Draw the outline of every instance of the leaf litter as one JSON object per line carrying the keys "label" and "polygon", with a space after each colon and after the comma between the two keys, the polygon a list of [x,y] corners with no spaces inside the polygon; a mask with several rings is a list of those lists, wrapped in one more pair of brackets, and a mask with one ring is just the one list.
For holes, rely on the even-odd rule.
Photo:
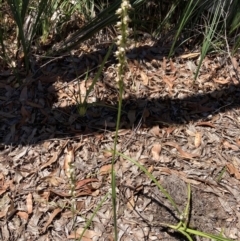
{"label": "leaf litter", "polygon": [[[70,57],[62,58],[43,67],[41,76],[36,79],[28,76],[29,81],[22,85],[18,85],[16,80],[10,73],[1,77],[1,112],[0,199],[1,208],[0,215],[1,236],[3,240],[70,240],[81,235],[87,222],[103,198],[109,192],[111,180],[111,150],[115,132],[118,88],[115,83],[115,63],[113,57],[106,66],[103,74],[88,97],[88,109],[84,117],[80,117],[77,111],[77,106],[79,95],[83,98],[95,72],[90,72],[88,81],[84,74],[90,65],[94,68],[107,52],[88,45],[88,54],[76,55],[73,62]],[[205,59],[198,79],[194,82],[193,75],[199,53],[186,53],[169,60],[165,56],[163,48],[151,42],[147,39],[144,48],[135,48],[128,54],[129,70],[126,76],[123,109],[117,147],[118,151],[136,160],[150,172],[172,196],[181,211],[185,209],[188,183],[192,186],[192,198],[190,226],[205,232],[221,233],[235,240],[240,240],[240,214],[239,210],[240,192],[239,178],[240,163],[239,154],[240,138],[239,117],[240,93],[235,70],[239,71],[239,56],[232,58],[233,66],[223,66],[216,57],[210,56]],[[186,240],[161,227],[161,223],[177,224],[176,214],[164,196],[151,181],[132,163],[120,157],[115,160],[114,166],[117,178],[117,205],[119,237],[123,240]],[[112,240],[112,201],[107,197],[84,234],[81,240]],[[74,167],[76,191],[73,198],[71,192],[69,168]],[[73,200],[76,201],[73,212]]]}

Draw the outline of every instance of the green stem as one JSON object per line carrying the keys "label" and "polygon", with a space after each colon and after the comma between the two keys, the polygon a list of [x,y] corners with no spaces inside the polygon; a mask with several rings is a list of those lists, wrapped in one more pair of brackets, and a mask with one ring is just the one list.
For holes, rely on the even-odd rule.
{"label": "green stem", "polygon": [[117,151],[116,147],[117,147],[118,134],[120,123],[122,107],[122,103],[123,87],[123,81],[122,77],[120,77],[119,86],[120,87],[119,92],[119,93],[118,112],[117,117],[116,129],[114,141],[113,155],[112,159],[111,176],[112,184],[111,182],[112,190],[112,197],[113,209],[114,227],[114,240],[117,241],[117,220],[116,201],[116,178],[114,168],[114,164]]}

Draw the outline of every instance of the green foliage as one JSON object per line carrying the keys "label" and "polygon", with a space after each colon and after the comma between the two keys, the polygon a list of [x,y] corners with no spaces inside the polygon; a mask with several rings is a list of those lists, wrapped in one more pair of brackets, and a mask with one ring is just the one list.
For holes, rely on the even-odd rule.
{"label": "green foliage", "polygon": [[40,0],[38,4],[36,4],[36,2],[31,3],[29,0],[19,1],[21,0],[7,0],[8,4],[11,10],[17,28],[18,36],[17,34],[18,43],[18,47],[22,47],[22,52],[23,50],[24,56],[25,67],[28,73],[29,69],[29,52],[31,48],[32,42],[37,30],[37,27],[41,17],[47,6],[47,0]]}
{"label": "green foliage", "polygon": [[209,49],[217,29],[218,25],[219,24],[222,11],[221,10],[221,2],[219,1],[220,2],[215,4],[217,5],[214,5],[215,12],[212,19],[210,24],[206,23],[206,28],[205,26],[206,32],[205,37],[203,41],[202,47],[200,60],[199,63],[195,76],[196,79],[199,73],[200,67]]}
{"label": "green foliage", "polygon": [[115,14],[116,10],[119,8],[121,1],[118,0],[98,14],[96,18],[93,19],[87,24],[73,34],[69,39],[64,41],[53,48],[53,52],[59,54],[75,47],[85,40],[89,39],[90,38],[96,33],[106,27],[112,24],[116,23],[117,19],[118,19],[116,15]]}
{"label": "green foliage", "polygon": [[[61,40],[67,37],[70,23],[74,23],[78,21],[78,19],[74,20],[75,16],[80,17],[84,15],[85,20],[89,20],[95,16],[94,4],[93,0],[78,1],[60,0],[8,0],[5,2],[1,3],[0,14],[0,34],[1,56],[10,66],[10,62],[13,62],[13,58],[16,57],[16,61],[20,56],[24,56],[24,60],[25,68],[28,72],[30,68],[30,63],[29,59],[31,52],[33,49],[33,45],[39,47],[41,43],[45,43],[50,35],[51,41],[54,41],[58,35]],[[8,41],[15,35],[16,37],[16,47],[12,46],[15,41]],[[14,51],[7,51],[13,47]],[[7,15],[8,17],[8,21],[5,20]],[[13,52],[17,52],[16,56]]]}
{"label": "green foliage", "polygon": [[[37,44],[44,43],[49,39],[51,43],[58,41],[59,43],[53,46],[52,50],[48,54],[55,55],[59,55],[74,48],[97,33],[101,30],[116,23],[118,17],[114,14],[121,4],[121,0],[84,0],[80,1],[76,0],[38,0],[28,0],[24,1],[20,0],[7,0],[16,28],[8,32],[0,20],[0,40],[2,56],[5,60],[13,56],[8,56],[7,45],[5,40],[15,31],[18,42],[17,49],[24,53],[24,60],[26,69],[29,70],[29,54],[32,50],[32,43]],[[234,54],[240,45],[239,29],[240,25],[240,2],[237,0],[191,0],[187,1],[175,0],[166,1],[164,0],[131,0],[130,3],[134,9],[131,13],[130,17],[132,21],[130,26],[136,33],[138,30],[146,32],[158,38],[168,35],[168,40],[172,45],[169,56],[174,54],[176,47],[184,43],[189,43],[201,45],[204,44],[202,49],[206,47],[206,43],[203,42],[206,36],[212,36],[208,40],[213,43],[216,40],[224,42],[224,33],[227,32],[227,37],[231,38],[231,42],[230,46]],[[82,23],[71,30],[70,25],[78,23],[81,19]],[[217,13],[213,10],[218,4],[221,8]],[[68,37],[71,31],[73,31],[71,37]],[[210,48],[207,48],[206,53],[202,54],[207,54]],[[224,26],[224,21],[226,21],[226,29]],[[211,49],[214,45],[210,43]],[[3,16],[1,9],[0,16]],[[217,36],[214,31],[218,31]]]}

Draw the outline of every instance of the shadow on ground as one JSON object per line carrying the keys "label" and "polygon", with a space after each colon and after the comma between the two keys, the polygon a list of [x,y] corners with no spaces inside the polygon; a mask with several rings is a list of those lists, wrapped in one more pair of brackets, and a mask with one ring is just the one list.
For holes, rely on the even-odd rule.
{"label": "shadow on ground", "polygon": [[[44,80],[40,83],[37,79],[43,75],[42,71],[37,71],[29,82],[22,85],[18,88],[14,89],[8,85],[7,80],[2,76],[0,89],[2,98],[1,103],[1,117],[0,142],[2,146],[6,144],[11,144],[15,145],[20,144],[34,144],[48,139],[57,138],[70,138],[80,135],[114,130],[116,126],[117,108],[117,99],[109,101],[107,97],[100,102],[93,103],[88,107],[88,111],[84,117],[80,117],[78,113],[78,106],[70,106],[62,108],[54,104],[58,101],[56,91],[52,85],[56,79],[51,79],[46,76]],[[211,121],[214,115],[236,109],[240,107],[240,84],[236,85],[230,84],[208,93],[195,94],[181,99],[167,97],[154,99],[144,98],[138,98],[132,95],[123,101],[123,107],[121,121],[121,129],[131,129],[141,124],[141,127],[152,127],[158,125],[161,127],[179,125],[199,121]],[[66,57],[57,59],[50,64],[46,65],[45,71],[56,73],[61,70],[57,75],[64,76],[64,81],[70,81],[78,76],[83,75],[89,69],[97,68],[101,60],[105,55],[108,48],[103,48],[93,53],[74,58]],[[168,51],[166,47],[162,47],[157,44],[151,47],[144,46],[135,49],[128,55],[129,59],[134,59],[140,62],[144,59],[150,60],[155,59],[162,60]],[[25,85],[29,88],[26,99],[21,99],[22,91]],[[116,61],[113,56],[107,64],[108,66]],[[193,84],[195,92],[200,92],[198,85]],[[65,71],[72,68],[75,71]],[[32,104],[37,102],[41,106]],[[39,92],[39,83],[41,86]]]}
{"label": "shadow on ground", "polygon": [[[30,120],[21,125],[22,114],[16,115],[13,113],[4,112],[7,110],[1,110],[2,115],[1,134],[1,144],[35,144],[48,138],[55,138],[70,137],[83,134],[90,134],[96,132],[102,132],[108,130],[114,130],[117,113],[117,105],[111,105],[99,106],[97,102],[88,107],[87,113],[84,117],[80,117],[76,106],[70,106],[66,108],[39,109],[35,112],[33,107],[32,112],[35,116],[34,122]],[[158,125],[161,127],[184,124],[191,122],[202,121],[210,121],[214,115],[236,109],[240,107],[240,85],[230,85],[225,88],[208,93],[195,95],[182,99],[161,98],[155,99],[137,99],[133,96],[123,101],[123,106],[121,122],[121,128],[126,129],[136,127],[140,122],[142,127],[152,127]],[[131,110],[134,112],[133,120],[129,120],[129,114]]]}

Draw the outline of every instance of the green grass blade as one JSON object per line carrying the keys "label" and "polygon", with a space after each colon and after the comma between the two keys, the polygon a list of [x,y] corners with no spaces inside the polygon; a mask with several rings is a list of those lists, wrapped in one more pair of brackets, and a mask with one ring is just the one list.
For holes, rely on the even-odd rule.
{"label": "green grass blade", "polygon": [[236,1],[233,1],[231,6],[230,7],[229,15],[227,21],[228,19],[227,26],[230,26],[230,30],[229,33],[231,34],[240,27],[240,2],[235,0]]}
{"label": "green grass blade", "polygon": [[38,25],[40,24],[41,20],[41,18],[43,14],[46,10],[48,6],[48,2],[47,0],[43,0],[41,1],[40,1],[38,6],[37,7],[37,15],[35,19],[31,33],[29,33],[30,35],[29,46],[29,48],[32,43],[33,38],[34,38],[37,31]]}
{"label": "green grass blade", "polygon": [[[48,1],[46,0],[41,0],[35,7],[33,3],[28,0],[21,1],[19,0],[8,0],[8,3],[10,7],[16,25],[18,30],[18,39],[19,43],[17,44],[21,44],[24,55],[24,56],[25,67],[28,73],[29,69],[29,58],[28,60],[30,48],[31,50],[32,41],[36,33],[37,27],[40,21],[40,19],[45,10],[47,6]],[[25,21],[27,17],[29,17],[29,21],[25,22],[23,21]],[[33,15],[35,16],[31,16],[31,14]]]}
{"label": "green grass blade", "polygon": [[163,20],[163,21],[160,22],[157,28],[153,33],[153,36],[158,37],[156,36],[160,36],[162,29],[162,27],[163,29],[165,25],[166,27],[166,24],[170,22],[172,15],[174,14],[179,2],[178,0],[177,2],[173,2],[169,10],[166,14]]}
{"label": "green grass blade", "polygon": [[211,46],[212,40],[216,32],[216,30],[218,26],[220,20],[221,14],[221,1],[219,1],[214,12],[213,18],[211,22],[210,27],[209,25],[208,27],[206,23],[206,28],[208,30],[206,34],[205,38],[202,45],[201,55],[200,60],[198,64],[198,67],[195,74],[195,79],[197,79],[203,60],[205,57],[208,51],[210,46]]}
{"label": "green grass blade", "polygon": [[233,241],[232,239],[226,238],[223,237],[219,235],[215,235],[203,232],[196,230],[195,230],[188,228],[184,230],[183,226],[182,228],[181,226],[180,230],[186,232],[186,233],[195,235],[210,239],[218,241]]}
{"label": "green grass blade", "polygon": [[169,54],[169,56],[172,56],[177,41],[182,31],[186,25],[189,21],[189,20],[197,6],[199,2],[199,0],[190,0],[186,6],[183,12],[180,22],[178,26],[177,31],[174,37],[173,44],[172,42],[171,48]]}
{"label": "green grass blade", "polygon": [[239,47],[240,49],[240,36],[239,36],[236,41],[234,45],[234,47],[232,51],[232,54],[235,54],[238,50]]}
{"label": "green grass blade", "polygon": [[[79,43],[88,39],[94,35],[96,33],[102,29],[117,22],[118,18],[115,14],[116,11],[119,7],[121,3],[121,0],[118,0],[113,2],[110,6],[105,9],[100,13],[91,21],[82,28],[74,33],[69,39],[62,42],[53,47],[52,53],[51,51],[50,54],[60,54],[79,45]],[[146,0],[130,0],[131,4],[134,9],[141,6]]]}
{"label": "green grass blade", "polygon": [[[19,40],[21,43],[23,48],[25,64],[25,68],[26,68],[28,72],[29,69],[29,62],[27,58],[28,53],[23,28],[23,16],[20,14],[23,13],[27,10],[21,10],[22,7],[19,0],[8,0],[8,3],[12,12],[15,22],[18,28],[19,34]],[[27,5],[28,1],[25,1],[27,2],[22,5],[26,8],[27,8]]]}

